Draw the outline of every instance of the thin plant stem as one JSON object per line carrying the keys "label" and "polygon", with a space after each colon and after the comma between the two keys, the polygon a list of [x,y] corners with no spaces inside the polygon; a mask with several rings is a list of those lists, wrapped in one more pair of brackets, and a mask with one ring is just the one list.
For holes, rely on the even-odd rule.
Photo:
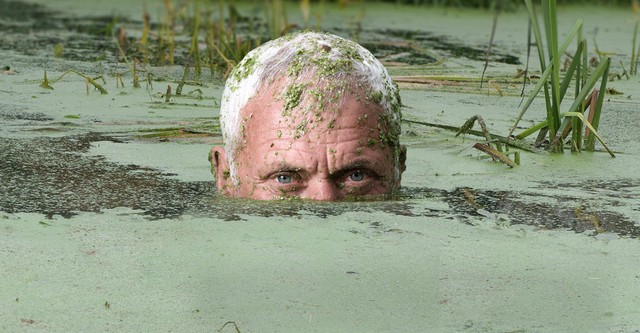
{"label": "thin plant stem", "polygon": [[54,83],[58,81],[68,74],[72,73],[77,75],[83,78],[87,83],[92,85],[97,89],[99,90],[101,94],[108,94],[107,90],[98,83],[93,78],[78,71],[73,69],[70,69],[66,71],[56,79],[51,81],[51,83]]}
{"label": "thin plant stem", "polygon": [[482,89],[485,73],[488,66],[490,56],[497,25],[499,13],[500,13],[500,7],[496,6],[494,15],[493,20],[491,33],[490,38],[485,57],[485,61],[481,77],[480,85],[480,89]]}
{"label": "thin plant stem", "polygon": [[[534,148],[526,142],[512,139],[502,136],[491,133],[489,133],[492,141],[496,141],[512,147],[518,148],[527,151],[537,153],[541,153],[541,151]],[[402,121],[407,123],[416,124],[432,127],[444,129],[450,131],[456,132],[456,133],[461,131],[462,127],[432,123],[427,122],[410,120],[406,119],[402,119]],[[477,130],[470,129],[465,131],[467,133],[476,136],[485,138],[485,133]]]}
{"label": "thin plant stem", "polygon": [[630,69],[630,75],[634,75],[638,73],[636,73],[636,68],[634,63],[636,60],[636,42],[639,25],[639,21],[636,20],[634,27],[634,30],[632,40],[631,58]]}
{"label": "thin plant stem", "polygon": [[521,98],[519,107],[523,101],[524,101],[525,91],[527,84],[528,78],[529,64],[532,42],[531,44],[532,27],[531,20],[529,20],[528,23],[527,44],[527,54],[526,63],[523,75],[523,78],[522,89],[520,94]]}

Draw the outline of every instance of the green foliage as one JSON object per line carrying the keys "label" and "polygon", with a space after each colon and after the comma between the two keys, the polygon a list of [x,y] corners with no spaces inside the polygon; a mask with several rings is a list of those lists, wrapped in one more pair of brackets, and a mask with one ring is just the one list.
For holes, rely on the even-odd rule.
{"label": "green foliage", "polygon": [[[385,2],[391,2],[401,4],[431,5],[440,6],[460,7],[481,8],[489,9],[497,5],[502,6],[503,9],[516,8],[522,4],[522,0],[382,0]],[[629,6],[629,0],[558,0],[557,4],[565,5],[572,4],[586,5]]]}
{"label": "green foliage", "polygon": [[[544,26],[546,42],[543,40],[536,12],[531,0],[525,0],[537,46],[541,69],[543,73],[526,102],[521,109],[518,117],[508,136],[510,137],[517,124],[541,89],[544,89],[546,112],[546,120],[528,129],[517,135],[515,139],[522,139],[535,132],[540,130],[539,139],[548,134],[549,149],[553,152],[562,152],[564,148],[564,142],[569,132],[573,132],[570,144],[573,152],[579,152],[582,148],[582,133],[584,124],[586,137],[585,145],[587,150],[593,151],[596,137],[613,157],[615,156],[604,143],[597,132],[608,75],[610,64],[610,58],[604,58],[590,74],[586,59],[587,49],[586,40],[582,39],[582,33],[583,23],[581,19],[576,20],[563,43],[559,44],[558,38],[556,0],[541,0],[542,15],[544,19]],[[560,75],[560,58],[565,52],[575,37],[578,46],[562,79]],[[565,98],[570,82],[575,79],[575,94],[568,112],[560,113],[561,104]],[[588,103],[591,108],[588,120],[583,116]],[[599,90],[592,90],[599,79],[601,82]],[[544,45],[548,46],[546,55]]]}

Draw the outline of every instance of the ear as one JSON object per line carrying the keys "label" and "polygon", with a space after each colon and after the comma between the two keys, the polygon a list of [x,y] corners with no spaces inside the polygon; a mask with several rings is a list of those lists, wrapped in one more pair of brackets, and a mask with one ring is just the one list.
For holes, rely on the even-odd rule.
{"label": "ear", "polygon": [[230,171],[229,164],[227,160],[226,152],[224,148],[219,146],[216,146],[212,148],[209,156],[211,164],[211,171],[215,178],[216,186],[220,194],[227,196],[231,196],[233,192],[234,185],[232,180],[230,176]]}
{"label": "ear", "polygon": [[403,173],[406,169],[407,149],[405,145],[399,145],[398,150],[398,166],[399,174],[396,185],[397,188],[400,188],[400,185]]}
{"label": "ear", "polygon": [[407,150],[406,146],[404,145],[399,145],[399,162],[398,160],[400,173],[401,174],[406,170]]}

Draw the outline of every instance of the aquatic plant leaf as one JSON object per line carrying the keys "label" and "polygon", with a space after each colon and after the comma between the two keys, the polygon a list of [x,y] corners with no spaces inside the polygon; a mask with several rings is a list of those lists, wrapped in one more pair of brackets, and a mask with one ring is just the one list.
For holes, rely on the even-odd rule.
{"label": "aquatic plant leaf", "polygon": [[610,156],[615,158],[616,157],[612,150],[604,143],[604,141],[594,128],[591,123],[590,123],[585,119],[583,114],[579,112],[567,112],[562,115],[565,116],[572,116],[577,117],[582,120],[583,123],[590,129],[592,134],[594,135],[607,151],[610,155]]}
{"label": "aquatic plant leaf", "polygon": [[[542,74],[540,78],[534,88],[525,102],[522,106],[519,114],[514,124],[511,128],[506,138],[510,138],[519,122],[538,94],[541,89],[546,83],[551,71],[551,67],[548,67]],[[518,139],[522,139],[534,132],[525,134],[525,131],[517,136]]]}
{"label": "aquatic plant leaf", "polygon": [[[547,116],[547,124],[549,136],[552,142],[559,130],[560,125],[560,105],[565,93],[562,93],[559,71],[560,63],[560,56],[564,54],[569,45],[582,28],[583,23],[582,19],[577,19],[574,23],[567,36],[561,46],[558,46],[557,15],[555,0],[542,0],[542,4],[544,23],[546,35],[546,44],[549,56],[550,80],[544,82],[545,101]],[[544,52],[544,42],[540,30],[537,17],[531,0],[525,0],[535,38],[542,71],[548,70]],[[557,146],[552,149],[561,151],[563,146]]]}
{"label": "aquatic plant leaf", "polygon": [[[611,58],[607,58],[605,62],[603,62],[607,64],[600,66],[605,66],[603,70],[600,89],[600,93],[597,100],[594,110],[593,118],[591,118],[591,123],[595,129],[598,129],[602,108],[606,87],[610,65]],[[589,134],[586,138],[586,150],[594,151],[595,145],[594,135]]]}
{"label": "aquatic plant leaf", "polygon": [[[606,76],[602,76],[609,72],[608,71],[610,63],[610,58],[607,58],[607,60],[600,63],[596,69],[589,77],[582,90],[578,95],[573,103],[567,112],[577,112],[579,108],[584,100],[594,87],[596,82],[601,78],[605,81],[607,80]],[[561,132],[565,129],[561,127],[557,130]]]}
{"label": "aquatic plant leaf", "polygon": [[562,101],[565,95],[571,81],[573,77],[573,74],[581,62],[581,55],[586,46],[585,41],[578,42],[578,47],[573,57],[569,67],[566,71],[564,78],[560,87],[560,100]]}
{"label": "aquatic plant leaf", "polygon": [[44,77],[43,82],[39,85],[40,87],[45,89],[54,90],[54,88],[50,85],[48,80],[47,77],[46,68],[44,71]]}

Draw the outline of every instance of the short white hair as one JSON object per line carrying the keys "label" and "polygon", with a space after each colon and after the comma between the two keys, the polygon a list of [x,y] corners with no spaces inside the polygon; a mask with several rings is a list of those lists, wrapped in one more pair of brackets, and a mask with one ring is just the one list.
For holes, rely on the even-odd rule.
{"label": "short white hair", "polygon": [[398,88],[382,64],[365,48],[354,42],[331,34],[319,32],[302,32],[284,36],[266,43],[251,51],[232,70],[226,82],[220,106],[220,126],[230,169],[229,173],[235,185],[239,183],[235,163],[236,152],[242,140],[242,127],[241,112],[249,101],[265,86],[277,79],[285,79],[285,86],[309,79],[310,72],[316,74],[319,80],[327,82],[346,82],[367,92],[367,98],[379,104],[384,111],[381,117],[386,122],[387,132],[381,136],[381,144],[389,144],[394,152],[395,180],[399,180],[399,142],[401,115],[400,107],[401,103]]}

